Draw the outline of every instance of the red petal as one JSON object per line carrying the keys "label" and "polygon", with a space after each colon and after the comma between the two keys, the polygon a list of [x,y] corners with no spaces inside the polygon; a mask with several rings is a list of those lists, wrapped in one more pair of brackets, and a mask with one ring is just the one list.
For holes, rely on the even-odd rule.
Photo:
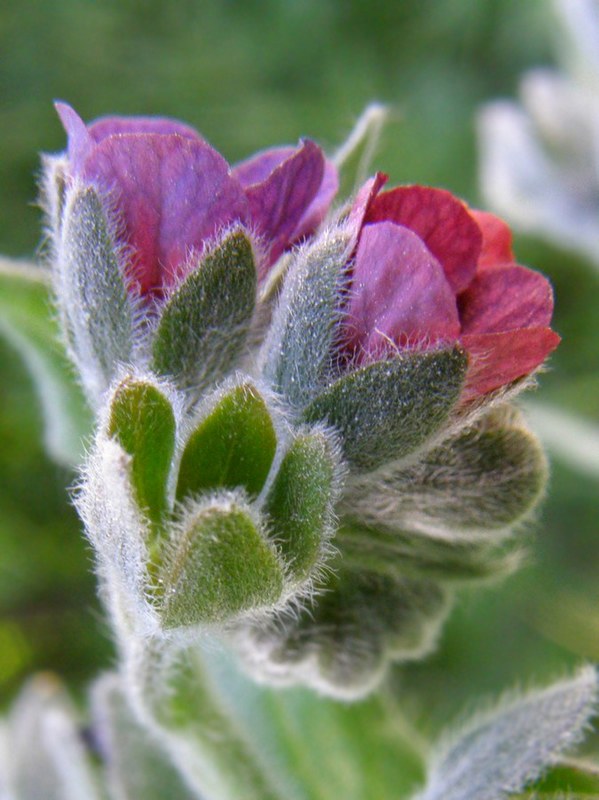
{"label": "red petal", "polygon": [[404,346],[411,343],[434,343],[440,340],[455,341],[459,334],[459,322],[454,295],[439,264],[416,234],[404,227],[388,222],[364,227],[358,247],[353,274],[352,289],[345,322],[348,348],[362,355],[378,354],[381,349],[387,349],[390,340],[397,345]]}
{"label": "red petal", "polygon": [[464,334],[493,333],[521,328],[550,326],[553,307],[553,296],[552,287],[544,276],[539,273],[521,266],[511,264],[488,269],[476,275],[469,287],[457,299]]}
{"label": "red petal", "polygon": [[462,401],[468,401],[497,389],[531,373],[540,366],[548,355],[556,348],[560,341],[559,335],[546,327],[536,327],[508,331],[502,333],[474,334],[462,336],[461,341],[470,356],[470,364],[465,387],[462,396]]}
{"label": "red petal", "polygon": [[381,194],[373,200],[366,215],[365,223],[387,220],[405,226],[418,234],[441,265],[451,286],[456,293],[466,288],[474,276],[482,244],[482,235],[478,226],[462,202],[445,190],[419,186],[397,187]]}
{"label": "red petal", "polygon": [[512,234],[508,225],[500,218],[488,212],[470,209],[470,213],[477,223],[483,236],[482,249],[478,263],[478,269],[496,265],[512,263],[514,259],[512,248]]}

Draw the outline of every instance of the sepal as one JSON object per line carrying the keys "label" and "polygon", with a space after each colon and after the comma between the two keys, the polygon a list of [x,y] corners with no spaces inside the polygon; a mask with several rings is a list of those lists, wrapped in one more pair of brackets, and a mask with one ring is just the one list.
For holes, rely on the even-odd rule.
{"label": "sepal", "polygon": [[164,626],[169,629],[198,625],[223,624],[243,615],[271,609],[281,599],[284,583],[284,571],[276,550],[266,535],[264,522],[246,500],[241,492],[221,492],[211,497],[188,503],[177,525],[172,528],[170,541],[164,549],[161,568],[157,578],[158,597],[155,602]]}
{"label": "sepal", "polygon": [[258,680],[275,685],[304,684],[324,694],[346,700],[364,697],[379,683],[389,662],[421,658],[433,648],[441,625],[449,609],[450,594],[434,581],[414,579],[357,568],[347,568],[342,561],[340,566],[317,586],[317,595],[311,603],[294,615],[282,615],[267,625],[246,625],[233,633],[233,642],[250,674]]}
{"label": "sepal", "polygon": [[348,228],[337,226],[325,230],[315,241],[305,245],[297,251],[287,271],[277,308],[259,358],[263,375],[275,391],[281,394],[292,406],[300,408],[310,401],[322,386],[331,367],[331,353],[338,331],[347,279],[347,263],[354,245],[353,233]]}
{"label": "sepal", "polygon": [[191,496],[218,488],[232,489],[243,487],[253,498],[261,491],[271,468],[277,445],[277,436],[273,419],[265,398],[250,379],[240,378],[231,386],[226,386],[206,401],[207,409],[193,428],[185,444],[179,468],[176,495],[179,501]]}
{"label": "sepal", "polygon": [[434,579],[446,584],[477,583],[500,578],[510,574],[520,566],[525,551],[511,538],[499,542],[486,540],[455,540],[444,536],[422,535],[412,531],[388,530],[360,525],[356,521],[345,521],[341,523],[335,544],[348,565],[384,574],[399,572],[407,577]]}
{"label": "sepal", "polygon": [[131,478],[139,507],[155,524],[160,522],[168,507],[169,478],[175,448],[176,422],[171,400],[148,378],[137,378],[130,376],[120,382],[112,395],[107,423],[107,435],[115,439],[131,458]]}
{"label": "sepal", "polygon": [[74,184],[67,193],[54,266],[54,286],[63,332],[91,404],[97,408],[104,393],[122,365],[130,364],[134,352],[134,325],[135,305],[128,290],[122,264],[122,256],[102,200],[93,187]]}
{"label": "sepal", "polygon": [[244,228],[239,226],[227,231],[199,258],[187,276],[172,292],[162,306],[152,342],[152,370],[158,374],[169,378],[179,389],[191,391],[194,396],[228,373],[244,350],[256,301],[257,281],[257,270],[252,242]]}
{"label": "sepal", "polygon": [[393,463],[377,474],[376,480],[358,478],[352,482],[345,495],[341,512],[346,519],[368,526],[389,531],[410,531],[450,542],[472,542],[497,541],[508,534],[512,526],[530,513],[542,494],[547,478],[546,460],[539,442],[527,428],[521,414],[512,406],[500,406],[490,411],[475,424],[426,453],[411,467]]}
{"label": "sepal", "polygon": [[376,154],[385,125],[389,120],[390,108],[380,103],[374,102],[365,107],[345,142],[340,145],[333,157],[333,161],[340,173],[341,185],[341,196],[345,196],[357,191],[365,181],[371,168],[372,162]]}
{"label": "sepal", "polygon": [[282,460],[266,497],[264,507],[269,519],[269,535],[276,544],[286,563],[286,571],[290,580],[299,586],[306,580],[311,580],[330,554],[332,537],[334,533],[336,520],[334,506],[339,491],[340,469],[336,441],[323,430],[313,429],[299,432],[290,445]]}
{"label": "sepal", "polygon": [[456,347],[451,349],[415,352],[376,362],[344,375],[317,396],[304,411],[305,420],[311,423],[322,421],[330,425],[340,433],[344,455],[353,469],[360,471],[370,471],[389,461],[403,458],[424,445],[447,421],[458,400],[467,367],[467,358],[463,350]]}

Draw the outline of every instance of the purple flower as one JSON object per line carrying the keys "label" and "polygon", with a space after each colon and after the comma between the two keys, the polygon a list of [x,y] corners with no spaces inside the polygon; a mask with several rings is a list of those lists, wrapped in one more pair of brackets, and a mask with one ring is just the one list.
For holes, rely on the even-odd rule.
{"label": "purple flower", "polygon": [[337,189],[337,175],[334,166],[327,162],[320,148],[309,140],[296,146],[265,151],[231,169],[227,162],[193,128],[172,119],[144,117],[107,117],[86,125],[69,105],[57,103],[57,110],[68,136],[68,159],[70,178],[96,187],[117,215],[119,237],[128,254],[127,278],[141,295],[161,297],[170,287],[180,282],[195,265],[205,243],[232,224],[241,223],[259,237],[263,254],[258,273],[261,278],[285,249],[314,230],[324,218]]}

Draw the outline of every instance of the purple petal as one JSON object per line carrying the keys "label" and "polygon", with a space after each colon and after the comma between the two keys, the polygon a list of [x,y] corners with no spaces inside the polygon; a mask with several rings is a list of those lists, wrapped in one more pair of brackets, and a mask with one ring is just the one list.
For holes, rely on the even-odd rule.
{"label": "purple petal", "polygon": [[560,336],[547,327],[534,327],[495,333],[464,335],[461,340],[470,357],[470,364],[461,400],[466,402],[506,385],[531,373],[540,366],[549,354],[556,348],[560,341]]}
{"label": "purple petal", "polygon": [[90,134],[86,125],[70,105],[60,102],[55,102],[55,108],[68,137],[68,145],[67,150],[71,171],[74,177],[80,174],[84,162],[87,157],[94,148],[94,142]]}
{"label": "purple petal", "polygon": [[462,322],[462,330],[464,334],[495,333],[519,328],[546,327],[550,325],[553,307],[553,294],[551,286],[545,277],[539,273],[521,266],[513,264],[486,269],[478,274],[467,289],[459,298],[460,317]]}
{"label": "purple petal", "polygon": [[306,141],[293,155],[282,162],[261,183],[250,185],[246,190],[250,206],[251,218],[268,249],[266,268],[275,261],[293,240],[293,236],[309,206],[316,197],[323,180],[324,170],[324,157],[319,147],[312,142]]}
{"label": "purple petal", "polygon": [[348,221],[350,228],[354,230],[356,245],[364,223],[364,220],[374,199],[388,180],[388,176],[384,173],[378,172],[375,176],[366,181],[359,190],[354,200],[349,214]]}
{"label": "purple petal", "polygon": [[245,222],[248,216],[247,202],[242,187],[230,174],[226,161],[206,143],[177,135],[144,134],[110,136],[97,145],[85,162],[83,177],[95,183],[103,190],[112,192],[114,205],[120,211],[124,230],[134,253],[131,278],[138,283],[142,294],[163,289],[180,279],[187,268],[190,251],[201,249],[204,241],[213,236],[218,229],[237,220]]}
{"label": "purple petal", "polygon": [[439,341],[455,341],[459,335],[460,328],[455,298],[439,263],[416,234],[404,227],[390,222],[384,222],[364,227],[357,250],[353,275],[352,292],[345,323],[348,346],[360,356],[376,355],[388,348],[389,340],[399,346],[410,344],[432,344]]}
{"label": "purple petal", "polygon": [[276,168],[295,153],[297,148],[290,146],[285,146],[262,151],[247,159],[235,165],[232,170],[232,174],[236,177],[244,188],[248,188],[256,184],[261,183],[266,180],[273,171]]}
{"label": "purple petal", "polygon": [[200,141],[205,141],[194,128],[178,121],[167,117],[117,117],[112,116],[100,118],[89,124],[88,128],[93,140],[97,143],[112,135],[149,133],[165,135],[175,134],[187,138]]}
{"label": "purple petal", "polygon": [[315,197],[308,207],[295,230],[293,234],[293,242],[298,241],[311,235],[318,228],[325,218],[337,193],[339,186],[339,180],[337,168],[331,161],[325,159],[323,180]]}

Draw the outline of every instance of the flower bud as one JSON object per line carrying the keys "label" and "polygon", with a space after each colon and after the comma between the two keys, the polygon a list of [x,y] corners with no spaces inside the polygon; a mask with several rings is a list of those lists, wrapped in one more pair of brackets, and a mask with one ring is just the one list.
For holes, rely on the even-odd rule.
{"label": "flower bud", "polygon": [[330,556],[340,469],[336,441],[319,427],[290,429],[256,384],[244,375],[230,381],[205,400],[194,419],[182,411],[184,404],[178,392],[149,375],[128,376],[115,387],[89,463],[77,504],[98,557],[98,566],[116,625],[132,625],[138,633],[163,636],[173,629],[194,630],[199,626],[226,626],[243,618],[268,618],[276,610],[309,594]]}

